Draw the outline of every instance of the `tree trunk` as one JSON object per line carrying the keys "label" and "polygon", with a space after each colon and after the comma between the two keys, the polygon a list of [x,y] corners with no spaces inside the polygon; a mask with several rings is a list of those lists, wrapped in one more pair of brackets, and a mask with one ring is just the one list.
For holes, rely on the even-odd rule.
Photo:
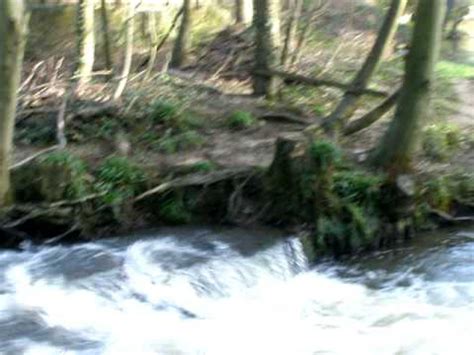
{"label": "tree trunk", "polygon": [[178,34],[173,49],[170,65],[173,68],[177,68],[182,67],[186,63],[188,54],[190,47],[191,16],[191,0],[184,0],[183,7],[183,11],[181,23]]}
{"label": "tree trunk", "polygon": [[107,70],[112,72],[113,67],[111,49],[110,39],[109,32],[109,21],[108,17],[106,0],[101,0],[101,16],[102,26],[103,44],[105,64]]}
{"label": "tree trunk", "polygon": [[[370,80],[380,63],[387,46],[391,43],[396,31],[399,16],[403,13],[408,0],[392,0],[391,5],[380,30],[375,43],[372,48],[364,64],[353,81],[352,86],[353,89],[361,89],[367,87]],[[336,133],[343,128],[349,118],[350,118],[357,108],[360,96],[354,93],[346,92],[340,102],[335,109],[325,120],[323,125],[326,131]]]}
{"label": "tree trunk", "polygon": [[295,0],[292,8],[290,17],[288,21],[287,27],[285,33],[285,39],[282,51],[281,58],[281,64],[284,68],[288,61],[290,52],[293,49],[298,26],[298,22],[302,12],[303,0]]}
{"label": "tree trunk", "polygon": [[238,24],[250,25],[252,21],[253,13],[253,4],[252,0],[235,0],[235,22]]}
{"label": "tree trunk", "polygon": [[123,92],[126,86],[130,72],[132,63],[133,56],[134,28],[134,24],[135,6],[134,1],[130,1],[128,5],[127,17],[125,18],[126,23],[125,56],[122,73],[120,78],[119,83],[113,97],[114,101],[115,100],[119,99]]}
{"label": "tree trunk", "polygon": [[408,171],[415,146],[421,120],[427,111],[435,66],[439,52],[442,35],[442,28],[447,0],[419,0],[415,16],[415,25],[410,52],[407,59],[403,86],[395,115],[373,158],[373,162],[375,166],[383,168],[394,176]]}
{"label": "tree trunk", "polygon": [[145,76],[145,79],[148,79],[152,73],[155,63],[157,55],[157,51],[156,48],[158,44],[158,33],[157,31],[158,27],[156,15],[153,11],[152,13],[148,13],[148,30],[149,38],[148,36],[149,44],[148,42],[149,48],[149,55],[148,64]]}
{"label": "tree trunk", "polygon": [[87,83],[91,78],[94,63],[95,49],[94,18],[94,0],[79,0],[77,6],[77,17],[76,24],[77,38],[78,58],[76,74],[78,78],[79,83]]}
{"label": "tree trunk", "polygon": [[267,71],[274,68],[277,65],[278,49],[280,42],[280,22],[279,18],[280,6],[280,0],[254,0],[254,11],[253,24],[255,28],[256,36],[255,61],[255,73],[253,77],[253,84],[254,94],[258,96],[264,96],[271,97],[276,93],[277,87],[275,79],[271,77],[258,75],[258,71]]}
{"label": "tree trunk", "polygon": [[13,140],[13,136],[17,98],[17,92],[19,85],[22,65],[28,18],[23,0],[1,0],[0,3],[0,208],[5,206],[9,203],[10,179],[9,170]]}

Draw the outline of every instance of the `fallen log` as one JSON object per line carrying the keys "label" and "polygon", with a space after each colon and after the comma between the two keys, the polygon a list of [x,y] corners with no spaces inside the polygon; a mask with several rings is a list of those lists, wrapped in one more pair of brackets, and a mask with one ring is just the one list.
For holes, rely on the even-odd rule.
{"label": "fallen log", "polygon": [[254,71],[254,74],[262,76],[276,76],[282,78],[285,84],[292,84],[296,83],[308,85],[313,86],[319,86],[334,87],[345,91],[351,93],[359,95],[369,95],[377,97],[385,97],[390,96],[388,92],[371,89],[352,89],[351,84],[342,83],[333,80],[325,79],[312,78],[298,74],[294,73],[290,73],[273,69],[268,70],[260,70]]}

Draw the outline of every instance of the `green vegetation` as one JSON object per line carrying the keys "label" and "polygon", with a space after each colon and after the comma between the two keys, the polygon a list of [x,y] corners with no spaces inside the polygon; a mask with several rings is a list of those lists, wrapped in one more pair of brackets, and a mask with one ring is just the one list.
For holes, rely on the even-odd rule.
{"label": "green vegetation", "polygon": [[384,181],[384,177],[380,175],[374,175],[368,172],[353,170],[346,170],[344,171],[337,171],[334,175],[334,184],[333,189],[338,196],[345,201],[352,203],[363,204],[367,204],[374,201],[378,198],[379,190]]}
{"label": "green vegetation", "polygon": [[341,151],[332,141],[324,139],[316,139],[312,141],[309,147],[309,154],[313,161],[319,168],[324,170],[340,162],[342,155]]}
{"label": "green vegetation", "polygon": [[97,169],[97,177],[96,188],[101,192],[105,194],[104,200],[108,203],[114,204],[119,203],[143,191],[146,181],[146,174],[143,169],[126,158],[122,157],[112,156],[106,159]]}
{"label": "green vegetation", "polygon": [[474,78],[474,66],[470,65],[457,63],[443,60],[438,62],[436,68],[436,75],[441,79],[470,79]]}
{"label": "green vegetation", "polygon": [[184,205],[183,199],[181,194],[177,194],[165,199],[165,200],[159,204],[159,216],[163,222],[176,225],[181,224],[189,223],[191,219],[191,215],[187,210]]}
{"label": "green vegetation", "polygon": [[169,124],[178,119],[179,117],[179,112],[176,104],[167,101],[157,100],[151,104],[148,110],[148,117],[153,124]]}
{"label": "green vegetation", "polygon": [[227,126],[233,129],[241,129],[248,128],[252,126],[257,122],[251,113],[246,111],[234,111],[227,119]]}
{"label": "green vegetation", "polygon": [[422,146],[424,154],[431,159],[438,161],[444,161],[450,157],[455,150],[459,148],[462,141],[462,136],[459,127],[452,124],[442,123],[428,125],[423,131],[422,136]]}

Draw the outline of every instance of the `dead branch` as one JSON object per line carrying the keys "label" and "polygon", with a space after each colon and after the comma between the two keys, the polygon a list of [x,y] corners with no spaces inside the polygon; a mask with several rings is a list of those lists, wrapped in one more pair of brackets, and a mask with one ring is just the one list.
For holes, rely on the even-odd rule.
{"label": "dead branch", "polygon": [[438,219],[439,223],[443,224],[444,225],[455,225],[470,224],[474,223],[474,216],[465,216],[457,217],[453,216],[450,214],[440,210],[434,209],[430,209],[430,214],[437,219]]}
{"label": "dead branch", "polygon": [[9,169],[11,171],[19,168],[38,158],[40,156],[53,151],[60,148],[59,147],[58,145],[54,145],[56,146],[49,147],[38,152],[13,165],[10,166]]}
{"label": "dead branch", "polygon": [[37,70],[45,63],[44,61],[40,61],[33,67],[30,74],[24,81],[21,85],[18,91],[20,92],[28,86],[28,85],[33,79],[36,74]]}
{"label": "dead branch", "polygon": [[159,194],[175,188],[204,185],[205,186],[212,184],[235,177],[240,176],[244,176],[250,173],[252,169],[246,168],[242,168],[240,169],[229,169],[218,171],[212,173],[206,174],[195,174],[193,175],[175,179],[168,182],[163,183],[145,192],[134,199],[134,202],[138,202],[147,198],[153,195]]}
{"label": "dead branch", "polygon": [[353,89],[350,84],[341,83],[333,80],[312,78],[297,74],[272,69],[270,70],[258,70],[254,72],[256,75],[267,76],[267,77],[276,76],[283,78],[285,84],[302,84],[319,87],[318,86],[334,87],[349,92],[360,95],[362,94],[369,95],[377,97],[386,97],[390,95],[386,92],[372,89]]}

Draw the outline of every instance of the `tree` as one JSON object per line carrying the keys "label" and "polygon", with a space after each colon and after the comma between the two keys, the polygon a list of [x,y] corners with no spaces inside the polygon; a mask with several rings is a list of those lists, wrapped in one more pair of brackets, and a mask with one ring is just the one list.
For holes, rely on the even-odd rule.
{"label": "tree", "polygon": [[0,3],[0,207],[6,206],[9,202],[10,181],[9,168],[13,143],[13,136],[15,117],[17,102],[17,93],[20,80],[28,18],[23,0],[2,0]]}
{"label": "tree", "polygon": [[133,58],[134,27],[135,5],[134,1],[129,1],[127,8],[127,14],[125,20],[125,26],[126,30],[125,35],[125,55],[123,67],[122,71],[117,88],[114,94],[113,99],[115,100],[119,99],[123,92],[126,86],[130,72]]}
{"label": "tree", "polygon": [[101,0],[101,16],[102,26],[103,44],[105,64],[107,70],[111,72],[113,68],[112,57],[112,53],[110,41],[109,30],[109,22],[107,10],[107,5],[106,0]]}
{"label": "tree", "polygon": [[252,0],[235,0],[235,22],[238,24],[242,24],[247,25],[251,24],[253,15],[253,5]]}
{"label": "tree", "polygon": [[439,53],[446,4],[446,0],[419,0],[415,16],[415,24],[411,47],[406,63],[404,81],[401,91],[395,115],[386,133],[380,142],[373,158],[373,165],[386,169],[392,176],[409,171],[413,151],[415,147],[417,135],[423,117],[426,113],[429,105],[429,98],[434,75],[434,69]]}
{"label": "tree", "polygon": [[79,83],[85,83],[89,81],[91,77],[94,63],[95,51],[94,17],[94,0],[79,0],[77,4],[77,13],[76,24],[78,59],[76,73]]}
{"label": "tree", "polygon": [[342,99],[335,109],[325,120],[323,124],[326,131],[331,132],[336,132],[342,129],[357,108],[360,96],[356,91],[366,88],[373,74],[379,66],[387,47],[391,43],[396,31],[399,17],[403,12],[407,4],[407,0],[392,0],[391,4],[376,40],[364,64],[352,82],[350,90],[345,93]]}
{"label": "tree", "polygon": [[295,38],[298,26],[298,22],[302,12],[303,0],[295,0],[293,4],[293,8],[291,10],[290,16],[285,32],[285,38],[282,51],[281,58],[281,65],[284,67],[288,63],[289,55],[294,46]]}
{"label": "tree", "polygon": [[253,84],[254,94],[260,96],[273,96],[276,91],[276,81],[273,77],[259,75],[258,72],[263,72],[268,71],[277,65],[278,61],[278,50],[280,42],[280,21],[279,17],[280,7],[280,0],[254,0],[254,12],[253,23],[256,35],[255,52],[255,70],[256,74],[253,77]]}
{"label": "tree", "polygon": [[176,38],[173,49],[170,64],[170,66],[174,68],[178,68],[184,65],[186,61],[190,46],[191,17],[191,0],[184,0],[183,7],[183,11],[182,18],[177,38]]}

